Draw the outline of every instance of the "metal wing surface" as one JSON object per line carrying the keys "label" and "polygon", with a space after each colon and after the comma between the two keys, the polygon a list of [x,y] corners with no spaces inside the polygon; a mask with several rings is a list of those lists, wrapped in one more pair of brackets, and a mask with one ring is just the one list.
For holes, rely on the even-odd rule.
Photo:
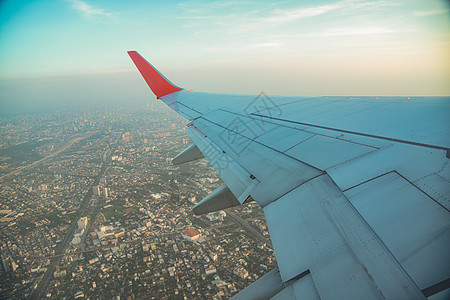
{"label": "metal wing surface", "polygon": [[264,211],[278,266],[234,297],[240,299],[421,299],[435,294],[440,295],[447,293],[450,283],[450,163],[450,97],[294,97],[205,93],[184,90],[172,84],[135,51],[130,51],[130,56],[157,97],[188,120],[187,132],[194,144],[174,159],[174,163],[181,163],[205,157],[211,164],[225,183],[195,206],[194,213],[198,214],[226,208],[255,200]]}

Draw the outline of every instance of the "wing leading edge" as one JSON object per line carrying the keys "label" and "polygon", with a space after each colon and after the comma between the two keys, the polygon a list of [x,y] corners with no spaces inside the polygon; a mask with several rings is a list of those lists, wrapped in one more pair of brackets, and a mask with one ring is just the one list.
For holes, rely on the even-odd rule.
{"label": "wing leading edge", "polygon": [[187,132],[194,144],[174,159],[174,163],[182,163],[206,157],[225,183],[195,206],[194,213],[203,213],[238,205],[253,199],[263,208],[279,266],[237,295],[235,299],[315,299],[354,299],[358,298],[419,299],[438,293],[445,293],[450,285],[450,260],[447,254],[450,243],[450,165],[448,161],[450,133],[450,98],[417,98],[395,97],[379,99],[364,97],[276,97],[204,93],[183,90],[171,83],[135,51],[129,51],[130,56],[154,94],[174,110],[189,120]]}

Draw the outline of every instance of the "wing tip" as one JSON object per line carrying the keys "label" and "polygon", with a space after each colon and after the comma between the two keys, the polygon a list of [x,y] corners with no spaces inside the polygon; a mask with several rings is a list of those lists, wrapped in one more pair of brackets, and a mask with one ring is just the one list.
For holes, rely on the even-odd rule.
{"label": "wing tip", "polygon": [[184,89],[180,88],[172,83],[136,51],[135,50],[127,51],[127,52],[148,85],[157,98],[176,92],[183,90]]}

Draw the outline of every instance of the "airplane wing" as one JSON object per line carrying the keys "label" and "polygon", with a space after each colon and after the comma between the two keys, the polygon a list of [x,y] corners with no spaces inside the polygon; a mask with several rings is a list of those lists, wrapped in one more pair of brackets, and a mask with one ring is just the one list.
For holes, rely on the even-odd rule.
{"label": "airplane wing", "polygon": [[192,208],[197,215],[255,201],[263,208],[278,266],[234,297],[241,299],[423,299],[431,295],[447,293],[450,285],[450,98],[421,97],[293,97],[204,93],[185,90],[175,86],[135,51],[129,51],[129,55],[156,96],[179,114],[188,119],[187,132],[194,143],[172,161],[177,164],[205,157],[225,183]]}

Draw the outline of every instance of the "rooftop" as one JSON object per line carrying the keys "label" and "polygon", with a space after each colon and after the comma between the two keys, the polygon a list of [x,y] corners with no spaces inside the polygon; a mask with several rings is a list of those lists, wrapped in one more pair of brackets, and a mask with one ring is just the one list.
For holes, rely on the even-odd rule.
{"label": "rooftop", "polygon": [[198,232],[193,229],[188,229],[190,230],[183,231],[182,234],[189,237],[194,237],[198,235]]}

